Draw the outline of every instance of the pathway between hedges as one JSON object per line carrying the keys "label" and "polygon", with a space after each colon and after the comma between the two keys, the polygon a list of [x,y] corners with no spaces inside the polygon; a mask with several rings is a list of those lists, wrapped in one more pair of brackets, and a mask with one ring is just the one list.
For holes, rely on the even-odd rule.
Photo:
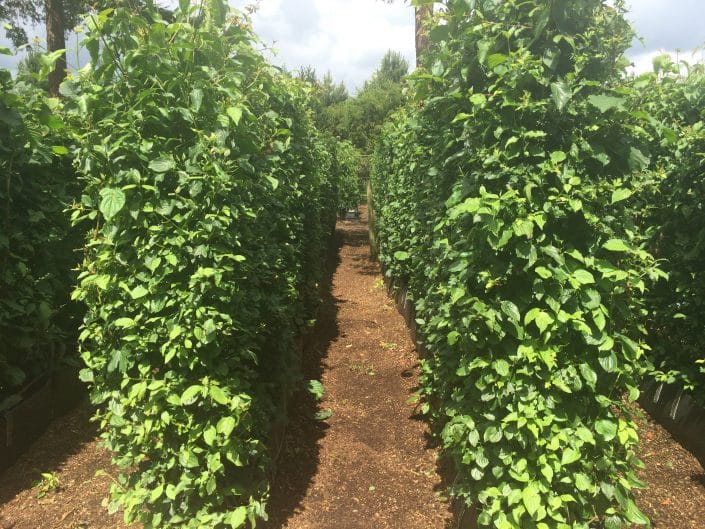
{"label": "pathway between hedges", "polygon": [[[330,293],[320,311],[317,325],[305,345],[305,377],[323,381],[326,393],[320,404],[308,395],[300,395],[293,404],[293,418],[283,443],[270,507],[271,529],[444,529],[451,519],[436,465],[437,452],[428,446],[428,428],[416,415],[415,405],[408,402],[418,383],[418,358],[403,319],[387,296],[377,263],[370,259],[365,208],[360,221],[338,221],[339,248],[338,267],[333,275]],[[311,418],[318,411],[333,413],[323,421]]]}

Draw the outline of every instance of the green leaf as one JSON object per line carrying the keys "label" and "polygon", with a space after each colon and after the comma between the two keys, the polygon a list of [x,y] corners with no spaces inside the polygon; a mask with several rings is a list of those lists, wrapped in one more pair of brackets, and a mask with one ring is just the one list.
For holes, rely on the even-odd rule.
{"label": "green leaf", "polygon": [[575,476],[575,482],[576,488],[580,491],[589,491],[592,486],[592,482],[586,474],[582,473],[576,473]]}
{"label": "green leaf", "polygon": [[122,317],[117,319],[114,324],[116,327],[125,329],[134,327],[136,325],[136,321],[134,319],[126,317]]}
{"label": "green leaf", "polygon": [[571,87],[569,83],[565,81],[559,81],[551,84],[551,88],[552,96],[554,102],[559,111],[563,110],[572,97],[572,91]]}
{"label": "green leaf", "polygon": [[330,418],[333,414],[332,410],[328,409],[324,409],[317,412],[314,416],[315,420],[320,421],[324,421]]}
{"label": "green leaf", "polygon": [[650,527],[651,523],[650,519],[637,507],[633,500],[629,499],[624,514],[628,521],[634,524]]}
{"label": "green leaf", "polygon": [[243,115],[243,107],[230,107],[225,111],[235,125],[237,126],[240,122]]}
{"label": "green leaf", "polygon": [[606,95],[593,95],[588,97],[588,102],[600,110],[601,114],[610,110],[615,109],[623,110],[626,100],[623,98]]}
{"label": "green leaf", "polygon": [[227,395],[224,389],[219,386],[211,385],[209,388],[209,393],[212,399],[219,404],[224,405],[229,404],[230,400]]}
{"label": "green leaf", "polygon": [[611,239],[603,244],[603,248],[609,251],[616,252],[627,252],[632,251],[623,240],[617,239]]}
{"label": "green leaf", "polygon": [[394,259],[398,261],[404,261],[409,259],[411,255],[407,252],[403,251],[398,251],[394,253]]}
{"label": "green leaf", "polygon": [[103,215],[106,221],[109,221],[122,210],[126,202],[126,198],[124,193],[121,189],[105,188],[100,191],[101,201],[99,208],[100,211]]}
{"label": "green leaf", "polygon": [[133,300],[136,300],[141,298],[149,294],[149,292],[146,288],[141,285],[139,285],[130,291],[130,295]]}
{"label": "green leaf", "polygon": [[623,200],[625,200],[632,196],[633,192],[632,190],[625,188],[621,188],[616,190],[612,193],[611,203],[614,204]]}
{"label": "green leaf", "polygon": [[605,529],[624,529],[624,526],[620,517],[616,515],[612,515],[605,518],[605,522],[604,523]]}
{"label": "green leaf", "polygon": [[608,354],[599,356],[598,360],[600,364],[606,372],[611,373],[616,372],[618,364],[617,358],[613,351]]}
{"label": "green leaf", "polygon": [[220,419],[217,424],[216,429],[219,434],[221,434],[227,438],[231,435],[235,428],[236,424],[236,421],[233,417],[227,416]]}
{"label": "green leaf", "polygon": [[610,441],[616,437],[617,433],[617,424],[611,420],[603,419],[605,420],[600,420],[595,423],[595,430],[603,437],[605,441]]}
{"label": "green leaf", "polygon": [[316,380],[309,380],[308,387],[308,391],[314,396],[316,400],[320,401],[324,397],[325,391],[324,385],[320,381]]}
{"label": "green leaf", "polygon": [[447,343],[452,346],[458,343],[459,340],[461,335],[458,331],[451,331],[447,336]]}
{"label": "green leaf", "polygon": [[522,501],[527,511],[532,518],[536,516],[541,506],[541,497],[538,488],[532,483],[522,490]]}
{"label": "green leaf", "polygon": [[268,174],[265,174],[265,178],[267,179],[273,190],[277,190],[279,186],[279,180],[276,178]]}
{"label": "green leaf", "polygon": [[516,304],[510,301],[502,301],[501,304],[502,312],[508,316],[511,320],[515,322],[520,322],[521,318],[520,312]]}
{"label": "green leaf", "polygon": [[581,456],[579,451],[571,447],[566,447],[563,451],[561,459],[561,465],[568,465],[575,462],[579,460]]}
{"label": "green leaf", "polygon": [[197,396],[202,393],[203,386],[199,385],[192,385],[185,390],[182,394],[180,399],[182,405],[189,405],[193,403],[197,400]]}
{"label": "green leaf", "polygon": [[586,363],[579,364],[579,369],[583,377],[590,386],[594,387],[598,379],[596,372]]}
{"label": "green leaf", "polygon": [[199,462],[197,456],[190,450],[186,449],[182,449],[179,455],[179,461],[181,465],[185,468],[195,468],[199,466]]}
{"label": "green leaf", "polygon": [[649,166],[650,162],[650,158],[645,155],[638,149],[634,147],[631,147],[629,157],[629,166],[632,171],[641,171],[645,169]]}
{"label": "green leaf", "polygon": [[551,153],[551,161],[555,164],[561,163],[567,159],[567,156],[565,152],[561,151],[555,151]]}
{"label": "green leaf", "polygon": [[163,155],[152,161],[148,165],[149,169],[157,173],[164,173],[173,170],[176,166],[173,156],[169,154],[170,155]]}
{"label": "green leaf", "polygon": [[586,270],[580,269],[572,273],[572,277],[581,285],[594,284],[595,282],[594,276]]}
{"label": "green leaf", "polygon": [[198,112],[200,110],[203,100],[204,95],[201,89],[196,88],[191,91],[190,96],[191,108],[194,112]]}
{"label": "green leaf", "polygon": [[243,527],[247,518],[247,508],[244,506],[240,506],[230,513],[227,519],[227,523],[234,529]]}
{"label": "green leaf", "polygon": [[217,432],[215,428],[216,427],[210,426],[205,429],[203,436],[204,440],[208,446],[213,446],[214,443],[217,436]]}

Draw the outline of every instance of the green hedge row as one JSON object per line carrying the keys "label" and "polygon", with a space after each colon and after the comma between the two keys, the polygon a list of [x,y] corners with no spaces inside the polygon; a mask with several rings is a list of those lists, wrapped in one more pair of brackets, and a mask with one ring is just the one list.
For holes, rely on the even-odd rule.
{"label": "green hedge row", "polygon": [[361,191],[360,182],[360,154],[353,144],[348,141],[341,141],[337,143],[336,155],[338,164],[339,184],[339,194],[338,209],[342,211],[356,209],[360,202]]}
{"label": "green hedge row", "polygon": [[77,261],[74,251],[79,242],[73,233],[64,211],[76,196],[78,190],[68,155],[66,127],[61,117],[59,100],[47,98],[45,92],[27,83],[14,81],[9,70],[0,70],[0,230],[0,412],[17,401],[16,392],[61,364],[67,350],[66,344],[76,333],[75,308],[68,302],[75,276],[71,271]]}
{"label": "green hedge row", "polygon": [[267,444],[283,398],[299,380],[295,343],[318,303],[319,285],[336,215],[335,142],[321,137],[312,125],[305,88],[270,66],[256,50],[248,20],[219,0],[193,4],[183,0],[170,21],[149,5],[137,14],[122,6],[88,17],[85,43],[92,63],[62,85],[75,132],[76,164],[85,191],[72,220],[90,228],[76,296],[89,308],[81,335],[82,356],[87,366],[81,377],[90,384],[107,444],[123,472],[113,489],[112,509],[124,508],[126,521],[139,520],[147,527],[239,528],[265,517],[270,461]]}
{"label": "green hedge row", "polygon": [[[673,63],[669,57],[661,56],[655,63],[655,72],[632,80],[635,90],[635,105],[647,111],[655,118],[652,150],[656,153],[654,165],[657,174],[650,199],[645,203],[642,214],[645,228],[651,235],[651,251],[663,262],[662,267],[669,275],[669,280],[657,283],[649,297],[650,312],[649,331],[656,379],[669,383],[678,382],[700,402],[705,405],[705,249],[705,127],[705,75],[702,65],[691,66]],[[687,73],[680,72],[687,67]]]}
{"label": "green hedge row", "polygon": [[414,102],[387,124],[374,158],[373,177],[380,257],[388,274],[407,283],[416,305],[418,324],[430,356],[423,362],[423,407],[437,424],[444,449],[459,469],[451,493],[479,509],[479,526],[501,529],[613,529],[650,522],[634,504],[631,491],[643,485],[635,475],[637,432],[627,403],[636,399],[645,350],[643,294],[648,283],[662,276],[636,223],[641,196],[653,176],[649,168],[649,116],[629,110],[630,92],[623,85],[624,53],[633,38],[621,2],[522,0],[487,1],[448,0],[433,31],[425,68],[413,77]]}

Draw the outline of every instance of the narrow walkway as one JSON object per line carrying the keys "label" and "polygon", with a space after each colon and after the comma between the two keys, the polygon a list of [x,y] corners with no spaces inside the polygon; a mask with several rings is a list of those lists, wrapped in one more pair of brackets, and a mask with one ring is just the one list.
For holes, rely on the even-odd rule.
{"label": "narrow walkway", "polygon": [[[340,240],[339,264],[332,278],[332,296],[323,303],[316,328],[306,344],[305,374],[308,379],[321,379],[326,390],[323,400],[316,404],[311,396],[301,396],[294,404],[295,416],[284,441],[270,506],[270,529],[444,529],[451,518],[436,466],[436,451],[428,447],[428,428],[415,414],[414,404],[408,402],[418,382],[417,356],[402,317],[387,297],[378,265],[370,259],[365,209],[361,221],[340,221],[337,228]],[[316,411],[332,412],[329,418],[320,421],[313,418]]]}

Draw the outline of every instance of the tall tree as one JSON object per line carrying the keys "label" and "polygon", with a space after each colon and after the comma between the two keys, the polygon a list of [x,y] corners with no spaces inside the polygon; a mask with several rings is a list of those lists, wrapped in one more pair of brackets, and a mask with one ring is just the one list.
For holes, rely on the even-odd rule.
{"label": "tall tree", "polygon": [[[67,29],[77,22],[79,14],[88,8],[88,2],[84,0],[1,0],[0,5],[0,19],[9,22],[13,27],[6,33],[16,47],[28,42],[28,37],[23,27],[28,24],[45,23],[47,51],[52,52],[65,49],[66,45],[65,34]],[[66,54],[64,53],[57,61],[54,71],[49,75],[49,92],[53,95],[57,95],[59,86],[65,74],[66,66]]]}
{"label": "tall tree", "polygon": [[[65,49],[66,47],[66,41],[65,36],[66,26],[63,7],[63,0],[45,0],[45,12],[46,34],[47,48],[48,52]],[[50,72],[48,80],[48,90],[51,96],[58,96],[59,92],[59,87],[64,77],[67,66],[66,54],[65,52],[57,59],[54,70]]]}
{"label": "tall tree", "polygon": [[430,20],[433,14],[433,5],[432,3],[428,5],[419,6],[415,8],[415,37],[416,59],[416,65],[420,67],[422,54],[427,48],[429,44],[428,31]]}

